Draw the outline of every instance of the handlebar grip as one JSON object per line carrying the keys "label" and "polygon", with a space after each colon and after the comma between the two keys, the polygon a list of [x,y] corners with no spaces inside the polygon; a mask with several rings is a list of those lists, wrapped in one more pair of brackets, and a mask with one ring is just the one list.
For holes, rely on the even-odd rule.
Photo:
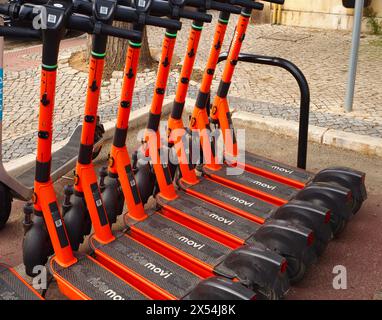
{"label": "handlebar grip", "polygon": [[93,9],[93,5],[92,2],[83,0],[73,0],[73,9],[75,13],[78,13],[87,15],[91,14]]}
{"label": "handlebar grip", "polygon": [[7,3],[3,4],[0,4],[0,14],[7,15],[9,15],[9,9],[10,5]]}
{"label": "handlebar grip", "polygon": [[105,24],[101,24],[101,28],[100,33],[105,35],[112,36],[120,38],[122,38],[134,41],[139,42],[142,40],[142,33],[138,31],[132,30],[128,30],[114,27],[110,25]]}
{"label": "handlebar grip", "polygon": [[236,14],[240,14],[241,12],[241,8],[230,4],[218,2],[216,1],[211,1],[211,9],[219,11],[221,11]]}
{"label": "handlebar grip", "polygon": [[235,0],[234,3],[242,7],[258,10],[263,10],[264,6],[264,4],[262,3],[256,2],[252,0]]}
{"label": "handlebar grip", "polygon": [[40,31],[35,29],[31,29],[20,27],[16,27],[0,26],[0,36],[4,37],[5,36],[17,37],[22,38],[35,38],[40,39]]}
{"label": "handlebar grip", "polygon": [[146,24],[163,28],[166,28],[174,30],[180,30],[182,25],[181,22],[180,22],[176,20],[165,19],[153,16],[146,16],[145,21]]}
{"label": "handlebar grip", "polygon": [[70,16],[69,19],[68,24],[68,28],[71,29],[88,33],[92,33],[93,29],[94,29],[94,25],[91,21],[89,17],[83,16]]}
{"label": "handlebar grip", "polygon": [[185,9],[180,9],[179,11],[179,15],[182,19],[183,18],[194,20],[201,22],[211,23],[210,22],[212,21],[212,17],[210,14],[202,13],[204,12],[193,11]]}

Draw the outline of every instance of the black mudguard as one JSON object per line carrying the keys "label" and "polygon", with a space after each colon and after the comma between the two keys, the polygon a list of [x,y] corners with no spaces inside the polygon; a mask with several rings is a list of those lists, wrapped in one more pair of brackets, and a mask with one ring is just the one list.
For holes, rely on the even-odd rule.
{"label": "black mudguard", "polygon": [[33,223],[24,236],[23,241],[22,247],[23,253],[23,262],[25,266],[26,274],[32,277],[37,276],[34,272],[34,266],[40,266],[45,265],[48,260],[48,257],[53,253],[53,249],[51,241],[42,216],[35,215],[33,219]]}
{"label": "black mudguard", "polygon": [[316,253],[320,255],[323,251],[328,243],[332,238],[332,231],[330,225],[330,210],[308,202],[299,200],[293,200],[277,209],[273,215],[273,219],[285,220],[308,228],[314,230],[315,240],[314,244]]}
{"label": "black mudguard", "polygon": [[333,222],[336,217],[335,216],[339,217],[345,221],[349,220],[352,215],[352,202],[351,190],[347,188],[343,187],[339,185],[335,185],[325,182],[315,182],[308,185],[296,195],[296,199],[301,200],[309,201],[316,205],[331,209],[331,222]]}
{"label": "black mudguard", "polygon": [[154,190],[156,182],[155,174],[152,172],[151,167],[149,162],[145,162],[140,160],[138,160],[137,170],[135,174],[135,178],[141,198],[143,204],[146,204],[149,198],[154,194]]}
{"label": "black mudguard", "polygon": [[104,206],[108,216],[108,220],[111,225],[115,223],[117,219],[117,217],[123,213],[124,201],[124,197],[120,183],[117,177],[106,176],[104,180],[104,184],[101,189]]}
{"label": "black mudguard", "polygon": [[256,294],[251,290],[245,287],[239,283],[225,278],[217,277],[211,277],[201,282],[186,296],[181,300],[252,300],[256,299]]}
{"label": "black mudguard", "polygon": [[363,201],[367,200],[367,193],[365,185],[365,173],[345,167],[331,167],[321,171],[314,176],[313,182],[334,182],[342,186],[351,190],[354,199],[358,205],[353,207],[353,211],[354,215],[359,209]]}
{"label": "black mudguard", "polygon": [[260,243],[245,245],[233,251],[215,268],[215,272],[224,275],[227,270],[236,274],[236,277],[244,284],[259,294],[269,299],[276,299],[280,298],[286,294],[289,288],[289,280],[286,274],[286,260]]}
{"label": "black mudguard", "polygon": [[68,237],[70,241],[71,246],[74,251],[78,251],[80,244],[84,242],[84,237],[91,232],[91,222],[87,207],[83,196],[75,193],[72,197],[72,204],[71,208],[66,211],[63,217],[67,232]]}
{"label": "black mudguard", "polygon": [[300,261],[304,263],[305,267],[307,267],[314,263],[317,259],[314,249],[314,233],[311,229],[283,220],[272,219],[268,221],[257,230],[252,237],[254,240],[263,244],[270,249],[275,251],[282,256],[287,259],[288,263],[290,266],[296,261]]}

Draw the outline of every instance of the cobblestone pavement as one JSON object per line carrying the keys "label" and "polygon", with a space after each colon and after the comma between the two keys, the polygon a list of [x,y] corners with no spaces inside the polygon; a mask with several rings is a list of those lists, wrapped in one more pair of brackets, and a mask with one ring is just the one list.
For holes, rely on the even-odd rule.
{"label": "cobblestone pavement", "polygon": [[[351,36],[350,32],[321,30],[269,25],[250,25],[242,52],[279,56],[290,60],[300,67],[309,81],[311,92],[311,124],[378,137],[382,137],[382,58],[382,39],[368,35],[361,40],[360,60],[355,99],[354,113],[345,114],[341,108],[344,100],[348,58]],[[3,139],[3,160],[8,161],[35,151],[39,83],[39,61],[41,53],[41,46],[35,46],[24,49],[16,49],[5,52],[5,65]],[[298,117],[299,91],[295,79],[284,71],[271,67],[239,63],[231,86],[230,97],[232,108],[254,112],[259,114],[296,121]],[[80,50],[86,45],[86,39],[81,37],[63,41],[60,57],[56,99],[54,133],[54,142],[60,141],[68,137],[74,128],[80,123],[85,99],[86,81],[86,73],[71,68],[68,64],[68,59],[73,52]],[[111,120],[115,117],[120,91],[122,72],[115,72],[112,78],[104,82],[101,92],[100,114],[103,122]],[[142,107],[150,102],[155,80],[155,71],[146,70],[138,76],[132,109]],[[205,26],[200,45],[200,50],[195,63],[196,69],[202,70],[209,51],[210,41],[214,28],[213,24]],[[190,23],[185,21],[183,29],[179,33],[175,54],[183,58]],[[149,27],[148,32],[150,45],[154,48],[160,48],[163,31]],[[171,71],[167,94],[174,94],[179,68]],[[227,33],[227,39],[221,51],[227,50],[236,18],[232,17]],[[189,97],[195,98],[198,87],[197,81],[190,81]],[[223,63],[216,72],[216,78],[220,79]],[[214,81],[213,87],[215,90],[219,81]]]}

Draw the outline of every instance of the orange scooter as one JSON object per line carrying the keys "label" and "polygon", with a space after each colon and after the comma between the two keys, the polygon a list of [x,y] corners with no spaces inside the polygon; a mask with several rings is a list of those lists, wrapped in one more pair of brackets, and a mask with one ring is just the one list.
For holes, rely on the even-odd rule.
{"label": "orange scooter", "polygon": [[[185,135],[181,118],[187,89],[186,85],[180,81],[178,84],[177,93],[168,125],[170,143],[177,148],[178,159],[181,176],[179,184],[186,193],[193,196],[219,206],[245,218],[258,223],[263,223],[272,217],[287,220],[312,229],[316,235],[316,253],[321,254],[331,237],[331,232],[328,224],[331,214],[326,208],[328,202],[311,204],[306,201],[294,200],[288,203],[270,197],[243,193],[240,185],[231,183],[230,188],[217,179],[211,180],[210,175],[206,174],[207,170],[213,173],[218,172],[223,173],[222,166],[216,161],[215,154],[214,141],[211,137],[211,131],[209,127],[209,119],[206,109],[208,102],[210,89],[215,68],[218,62],[220,50],[224,37],[229,15],[221,16],[215,31],[213,44],[203,77],[195,108],[190,119],[190,132],[197,133],[205,159],[209,159],[204,166],[205,179],[197,180],[192,166],[188,166],[190,156],[185,159],[180,156],[179,150]],[[250,10],[244,11],[239,19],[236,29],[230,52],[240,52],[241,45],[249,19]],[[191,73],[193,61],[186,55],[181,74]],[[225,226],[223,230],[237,236],[240,232],[233,227],[229,228]],[[209,223],[208,228],[217,227],[216,221],[204,217],[204,221]],[[191,207],[182,209],[193,216],[195,211]],[[226,177],[230,180],[240,179],[242,175]],[[223,216],[228,221],[232,220],[232,214]],[[234,58],[230,57],[230,67],[235,65]],[[307,200],[305,195],[297,199]],[[320,199],[316,196],[316,202]],[[196,218],[201,218],[199,214]]]}
{"label": "orange scooter", "polygon": [[[197,196],[206,199],[206,191],[209,201],[232,207],[232,202],[228,201],[226,194],[249,202],[254,198],[260,199],[271,204],[279,206],[283,205],[297,208],[301,207],[301,200],[310,202],[315,206],[320,206],[331,210],[330,222],[333,234],[338,234],[344,227],[350,216],[358,210],[366,197],[366,190],[364,184],[364,174],[348,168],[330,168],[313,175],[298,169],[289,167],[268,159],[246,152],[244,161],[239,158],[237,142],[228,105],[227,95],[249,21],[243,12],[238,23],[217,93],[212,104],[211,113],[211,122],[221,130],[224,142],[224,149],[225,165],[222,166],[216,162],[213,143],[202,143],[210,138],[209,120],[206,108],[208,103],[212,77],[205,73],[202,84],[190,123],[191,130],[198,129],[205,133],[201,135],[201,144],[204,157],[210,161],[202,166],[202,171],[206,178],[201,190],[192,190],[183,183],[183,187]],[[207,70],[214,70],[217,64],[219,51],[215,50]],[[243,169],[241,174],[227,176],[226,169],[231,168]],[[308,221],[310,227],[318,232],[319,224]],[[243,204],[233,206],[241,210],[247,209]],[[303,220],[310,220],[306,215]],[[322,233],[316,232],[320,237]]]}

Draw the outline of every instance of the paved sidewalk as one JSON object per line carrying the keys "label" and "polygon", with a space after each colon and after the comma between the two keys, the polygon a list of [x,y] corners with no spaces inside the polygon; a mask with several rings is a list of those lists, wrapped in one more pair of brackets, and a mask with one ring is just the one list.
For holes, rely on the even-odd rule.
{"label": "paved sidewalk", "polygon": [[[279,56],[290,60],[300,67],[309,81],[311,92],[311,124],[318,126],[382,138],[382,39],[368,35],[361,40],[360,62],[357,82],[354,112],[347,114],[342,111],[346,83],[348,58],[351,36],[350,32],[321,30],[269,25],[250,25],[242,52]],[[38,102],[41,46],[35,46],[30,48],[7,51],[5,57],[3,156],[5,162],[30,153],[35,150]],[[271,67],[239,63],[231,87],[230,96],[232,108],[289,120],[298,120],[299,91],[294,79],[284,71]],[[63,41],[60,57],[55,113],[54,142],[60,141],[68,137],[72,131],[81,121],[85,98],[86,82],[86,73],[70,68],[67,61],[72,52],[84,49],[87,39],[81,37]],[[121,84],[122,72],[115,72],[113,78],[103,84],[101,93],[100,114],[103,122],[115,118]],[[155,80],[155,71],[146,70],[139,75],[133,101],[133,110],[149,103],[151,99]],[[202,70],[209,52],[210,42],[215,24],[206,25],[201,39],[200,50],[196,60],[196,68]],[[183,29],[179,33],[175,54],[183,58],[190,23],[185,20]],[[152,48],[160,48],[163,31],[149,27],[149,41]],[[171,71],[167,94],[174,94],[179,69]],[[223,51],[227,50],[236,18],[232,17],[227,33],[227,40],[223,46]],[[195,98],[199,84],[191,80],[189,97]],[[215,72],[219,80],[223,65]],[[215,90],[219,81],[214,81]]]}

